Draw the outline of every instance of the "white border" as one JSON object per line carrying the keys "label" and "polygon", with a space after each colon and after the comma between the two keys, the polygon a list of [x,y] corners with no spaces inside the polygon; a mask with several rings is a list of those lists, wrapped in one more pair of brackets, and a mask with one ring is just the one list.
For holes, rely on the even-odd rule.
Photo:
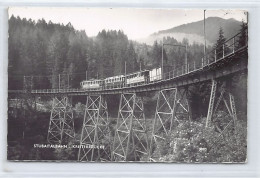
{"label": "white border", "polygon": [[[91,177],[256,177],[260,176],[260,146],[259,142],[260,138],[260,123],[258,113],[258,108],[260,99],[259,94],[260,89],[259,85],[260,55],[259,45],[260,41],[260,1],[230,0],[218,0],[217,2],[212,0],[202,1],[177,0],[173,1],[167,0],[154,1],[144,0],[123,1],[117,0],[104,1],[98,0],[75,1],[67,0],[19,0],[0,0],[0,177],[84,177],[88,176]],[[249,54],[248,87],[248,163],[244,164],[178,164],[174,163],[169,164],[165,163],[48,163],[44,162],[40,163],[30,162],[21,163],[9,162],[6,161],[7,125],[7,73],[8,51],[8,19],[7,8],[10,6],[39,6],[44,7],[48,6],[57,7],[104,7],[108,8],[112,7],[145,8],[203,8],[208,9],[235,8],[248,10],[249,14]]]}

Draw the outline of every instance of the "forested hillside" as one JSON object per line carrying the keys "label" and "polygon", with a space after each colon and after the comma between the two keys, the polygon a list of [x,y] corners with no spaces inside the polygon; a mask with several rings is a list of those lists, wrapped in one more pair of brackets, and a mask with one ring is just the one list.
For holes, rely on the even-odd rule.
{"label": "forested hillside", "polygon": [[[40,89],[58,88],[60,75],[60,88],[80,88],[79,83],[86,78],[86,70],[88,79],[97,78],[104,78],[121,74],[125,74],[125,62],[126,64],[126,73],[131,73],[140,70],[149,69],[161,66],[162,50],[162,41],[154,41],[152,46],[134,41],[129,40],[126,34],[122,31],[108,30],[101,30],[96,37],[88,37],[85,32],[76,30],[70,23],[66,25],[52,23],[51,21],[47,22],[43,19],[37,21],[37,22],[12,16],[9,20],[9,65],[8,69],[9,85],[9,89],[22,89],[24,81],[31,81],[33,89],[42,88]],[[170,44],[187,46],[187,53],[188,63],[191,67],[200,65],[203,55],[203,45],[196,43],[191,43],[185,38],[179,43],[175,38],[167,36],[163,38],[165,44]],[[164,71],[173,70],[184,65],[185,53],[185,48],[176,46],[164,45]],[[226,36],[224,29],[221,35]],[[207,51],[212,50],[208,46]]]}
{"label": "forested hillside", "polygon": [[[142,70],[161,66],[162,48],[161,42],[156,42],[151,46],[132,41],[121,31],[112,30],[108,31],[103,30],[99,32],[97,36],[93,38],[86,35],[85,31],[77,31],[70,23],[66,25],[52,23],[51,21],[47,22],[43,19],[37,21],[37,22],[12,16],[9,21],[9,89],[22,89],[24,80],[28,81],[28,77],[34,76],[30,78],[33,84],[33,88],[58,88],[59,75],[60,75],[62,88],[78,88],[80,82],[86,78],[86,70],[89,79],[94,78],[104,78],[125,73],[124,65],[126,61],[127,67],[126,74],[139,70],[140,66]],[[166,47],[164,49],[164,66],[172,69],[183,64],[185,50],[177,47]],[[191,44],[185,39],[181,43],[173,38],[168,37],[163,40],[168,43],[183,45],[188,45],[188,57],[190,62],[201,60],[203,49],[203,45]]]}
{"label": "forested hillside", "polygon": [[122,31],[101,31],[94,39],[87,36],[85,32],[76,30],[73,27],[70,23],[66,25],[52,23],[51,21],[47,22],[43,19],[36,22],[31,20],[17,18],[12,16],[9,21],[9,89],[22,88],[23,76],[34,76],[33,80],[34,88],[58,88],[58,75],[61,74],[61,83],[62,87],[66,87],[79,88],[79,82],[86,78],[86,69],[88,72],[88,78],[102,78],[125,73],[124,72],[124,62],[127,62],[127,73],[135,71],[139,68],[137,61],[137,55],[134,49],[133,44]]}

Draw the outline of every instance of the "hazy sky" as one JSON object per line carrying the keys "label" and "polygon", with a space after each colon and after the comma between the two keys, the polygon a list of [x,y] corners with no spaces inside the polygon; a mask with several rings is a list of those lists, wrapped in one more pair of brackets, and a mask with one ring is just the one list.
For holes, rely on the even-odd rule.
{"label": "hazy sky", "polygon": [[[28,7],[13,7],[9,9],[9,17],[12,15],[24,18],[36,20],[44,18],[47,22],[50,20],[54,23],[62,23],[66,25],[67,23],[71,22],[75,29],[80,30],[85,30],[88,36],[94,36],[103,29],[110,30],[123,30],[126,35],[131,39],[136,39],[145,37],[157,31],[171,28],[179,25],[196,21],[203,20],[203,9],[190,10],[178,9],[148,9],[126,8],[77,8],[56,8]],[[241,21],[246,21],[247,19],[245,11],[239,10],[206,10],[206,18],[215,16],[227,19],[232,18]]]}

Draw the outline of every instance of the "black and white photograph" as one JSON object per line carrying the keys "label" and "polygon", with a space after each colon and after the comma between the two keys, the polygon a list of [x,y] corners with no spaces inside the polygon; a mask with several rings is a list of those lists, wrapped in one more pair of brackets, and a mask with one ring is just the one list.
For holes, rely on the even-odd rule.
{"label": "black and white photograph", "polygon": [[156,162],[171,163],[247,163],[247,138],[248,128],[247,105],[248,53],[248,11],[240,9],[215,9],[111,8],[61,7],[8,7],[8,82],[7,161],[83,162],[133,162],[152,163]]}

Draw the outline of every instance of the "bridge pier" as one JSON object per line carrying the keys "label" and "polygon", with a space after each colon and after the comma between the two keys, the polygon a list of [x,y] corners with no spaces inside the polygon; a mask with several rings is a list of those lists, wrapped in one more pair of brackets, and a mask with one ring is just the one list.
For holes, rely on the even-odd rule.
{"label": "bridge pier", "polygon": [[[121,95],[119,108],[117,122],[114,138],[112,154],[112,161],[135,161],[141,158],[141,156],[148,157],[148,140],[146,124],[146,119],[144,113],[144,108],[142,98],[137,97],[135,93],[125,93]],[[134,157],[130,157],[132,152]]]}
{"label": "bridge pier", "polygon": [[192,119],[192,114],[190,106],[190,103],[188,99],[188,95],[189,91],[188,92],[188,87],[179,88],[179,87],[175,90],[177,90],[176,99],[175,97],[176,103],[175,107],[174,112],[175,110],[174,116],[177,121],[184,118],[185,119],[187,119],[188,118],[190,122]]}
{"label": "bridge pier", "polygon": [[[209,127],[210,125],[214,125],[215,129],[216,130],[220,133],[218,136],[217,140],[213,143],[210,149],[214,146],[223,134],[233,125],[235,136],[236,134],[236,129],[237,117],[235,104],[234,97],[230,89],[231,89],[231,83],[230,79],[227,81],[223,81],[222,84],[214,79],[212,79],[211,84],[212,82],[211,91],[207,117],[206,122],[206,127]],[[225,123],[220,123],[219,118],[225,119]],[[222,127],[221,129],[220,125],[224,125],[223,129]],[[225,116],[229,116],[229,120],[227,117]]]}
{"label": "bridge pier", "polygon": [[82,128],[80,144],[80,148],[78,154],[78,161],[106,161],[110,160],[110,136],[109,123],[107,107],[107,103],[102,95],[88,95],[87,98],[85,111],[83,124]]}
{"label": "bridge pier", "polygon": [[73,116],[73,112],[72,107],[69,102],[69,98],[66,96],[57,96],[53,98],[53,100],[51,114],[50,119],[48,133],[47,139],[49,143],[56,143],[61,144],[67,137],[74,138],[75,136],[74,123]]}
{"label": "bridge pier", "polygon": [[235,123],[237,119],[235,104],[234,97],[230,90],[229,91],[230,85],[230,83],[229,82],[227,87],[227,83],[225,80],[219,88],[220,92],[220,94],[217,99],[217,91],[218,87],[217,86],[221,83],[217,84],[219,83],[214,79],[212,79],[212,85],[210,98],[207,117],[206,124],[206,128],[211,123],[215,116],[215,115],[219,108],[221,101],[225,106],[226,108],[228,113]]}
{"label": "bridge pier", "polygon": [[152,136],[150,144],[149,160],[151,161],[155,161],[158,156],[154,155],[153,156],[153,152],[157,145],[158,146],[163,144],[161,143],[167,142],[170,136],[171,130],[172,130],[173,122],[175,119],[178,123],[180,119],[187,118],[191,121],[191,112],[188,99],[187,96],[188,92],[188,88],[184,88],[173,88],[160,90],[158,94],[157,103],[154,121],[153,124],[152,132]]}

